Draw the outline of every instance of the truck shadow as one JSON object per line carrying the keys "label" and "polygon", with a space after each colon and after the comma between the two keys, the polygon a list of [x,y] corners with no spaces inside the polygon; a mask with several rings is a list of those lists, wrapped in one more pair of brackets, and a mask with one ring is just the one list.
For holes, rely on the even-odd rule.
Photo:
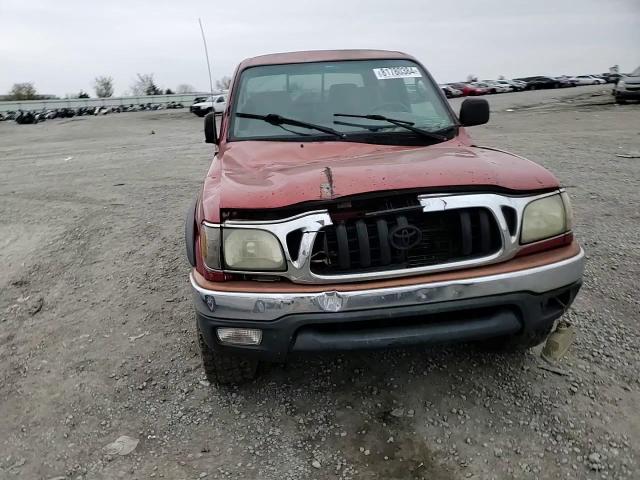
{"label": "truck shadow", "polygon": [[[349,460],[349,467],[364,478],[407,479],[447,479],[464,477],[468,471],[465,458],[477,453],[476,439],[478,432],[489,437],[498,418],[505,418],[519,399],[542,396],[539,387],[541,371],[537,368],[537,358],[532,354],[498,354],[485,352],[477,345],[462,344],[454,346],[292,357],[286,365],[275,365],[267,369],[256,382],[228,390],[246,398],[246,406],[254,400],[269,398],[269,403],[286,398],[286,411],[303,444],[322,444],[322,450],[336,451]],[[548,413],[545,407],[535,415]],[[336,465],[337,470],[347,467]]]}

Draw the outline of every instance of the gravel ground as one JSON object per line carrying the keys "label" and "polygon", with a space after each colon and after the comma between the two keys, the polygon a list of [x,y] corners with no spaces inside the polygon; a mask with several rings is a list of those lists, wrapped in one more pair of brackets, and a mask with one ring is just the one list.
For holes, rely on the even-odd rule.
{"label": "gravel ground", "polygon": [[[578,336],[562,365],[564,376],[540,369],[537,352],[517,355],[488,354],[468,346],[300,357],[272,368],[251,385],[226,389],[207,385],[200,367],[182,237],[183,214],[208,169],[210,147],[202,143],[202,120],[186,112],[146,112],[50,121],[30,127],[0,122],[0,478],[36,479],[197,478],[252,479],[636,479],[640,473],[639,300],[637,290],[640,277],[640,159],[616,156],[640,151],[640,105],[614,106],[607,86],[530,92],[491,97],[493,117],[489,125],[471,129],[479,143],[509,149],[547,166],[569,187],[577,217],[577,234],[588,253],[585,284],[568,317],[578,326]],[[103,448],[124,434],[140,441],[134,451],[125,456],[113,455]]]}

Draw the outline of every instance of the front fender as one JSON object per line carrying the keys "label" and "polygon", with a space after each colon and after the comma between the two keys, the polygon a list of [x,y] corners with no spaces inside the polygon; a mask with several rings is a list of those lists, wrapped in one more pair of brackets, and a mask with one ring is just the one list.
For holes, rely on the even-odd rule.
{"label": "front fender", "polygon": [[195,245],[195,238],[197,225],[196,222],[196,211],[198,203],[198,196],[191,203],[186,213],[185,224],[185,238],[187,259],[194,268],[196,266]]}

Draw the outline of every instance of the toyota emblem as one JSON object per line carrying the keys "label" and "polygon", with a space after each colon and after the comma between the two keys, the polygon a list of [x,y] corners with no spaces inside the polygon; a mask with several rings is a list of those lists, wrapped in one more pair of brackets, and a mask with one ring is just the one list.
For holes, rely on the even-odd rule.
{"label": "toyota emblem", "polygon": [[422,232],[418,227],[409,224],[407,225],[398,225],[391,229],[389,236],[390,243],[395,249],[404,251],[408,250],[418,245],[422,239]]}

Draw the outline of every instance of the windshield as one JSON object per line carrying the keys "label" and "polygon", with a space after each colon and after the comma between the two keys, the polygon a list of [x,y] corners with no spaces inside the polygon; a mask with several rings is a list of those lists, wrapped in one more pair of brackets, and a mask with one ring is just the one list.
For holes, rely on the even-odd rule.
{"label": "windshield", "polygon": [[363,115],[375,114],[401,120],[426,131],[434,132],[449,128],[457,124],[444,103],[438,88],[415,62],[407,60],[368,60],[364,61],[343,61],[261,66],[249,68],[243,72],[239,82],[238,93],[234,97],[230,128],[230,140],[262,139],[273,140],[281,139],[312,140],[323,133],[299,126],[278,125],[255,118],[237,117],[237,113],[257,115],[275,114],[283,117],[334,129],[349,136],[363,134],[368,136],[389,134],[410,136],[416,133],[382,120],[336,117],[335,114]]}

